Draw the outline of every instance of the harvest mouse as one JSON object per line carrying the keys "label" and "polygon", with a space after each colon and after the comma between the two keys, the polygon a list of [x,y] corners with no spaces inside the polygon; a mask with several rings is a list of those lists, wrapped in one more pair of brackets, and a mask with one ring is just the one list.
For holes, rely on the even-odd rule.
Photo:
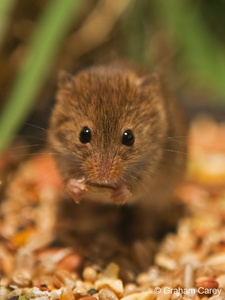
{"label": "harvest mouse", "polygon": [[58,83],[57,101],[53,110],[50,123],[49,141],[54,153],[57,164],[67,189],[77,204],[82,198],[102,200],[118,204],[131,203],[135,201],[154,202],[158,204],[168,198],[179,181],[184,171],[186,147],[186,125],[183,114],[178,104],[165,86],[159,75],[152,73],[141,72],[135,68],[129,66],[108,64],[110,65],[94,66],[83,70],[74,76],[65,71],[60,71]]}

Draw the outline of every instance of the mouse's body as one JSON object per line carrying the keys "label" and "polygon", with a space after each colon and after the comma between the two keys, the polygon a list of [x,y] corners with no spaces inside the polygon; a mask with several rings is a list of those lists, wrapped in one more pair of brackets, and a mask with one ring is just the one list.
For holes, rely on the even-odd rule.
{"label": "mouse's body", "polygon": [[186,154],[186,127],[183,115],[177,103],[163,85],[159,76],[154,74],[142,74],[134,68],[110,65],[93,67],[81,71],[74,77],[68,73],[61,72],[59,78],[59,87],[57,95],[57,101],[52,114],[49,135],[50,144],[54,152],[59,169],[70,193],[77,203],[83,198],[92,198],[103,199],[118,204],[140,201],[161,203],[160,200],[169,199],[172,191],[180,179],[184,169]]}

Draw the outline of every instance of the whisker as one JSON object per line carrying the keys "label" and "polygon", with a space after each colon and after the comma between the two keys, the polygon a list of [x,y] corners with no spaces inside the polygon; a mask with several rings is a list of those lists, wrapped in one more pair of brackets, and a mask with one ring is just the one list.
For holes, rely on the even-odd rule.
{"label": "whisker", "polygon": [[184,152],[177,150],[164,148],[165,151],[170,152],[171,152],[184,155],[188,155],[188,153],[186,152]]}
{"label": "whisker", "polygon": [[[26,157],[34,157],[38,155],[38,156],[40,155],[44,155],[42,156],[47,155],[51,155],[62,156],[62,157],[66,155],[62,153],[46,152],[36,152],[34,153],[28,153],[23,156]],[[13,154],[11,155],[15,156],[18,154]]]}
{"label": "whisker", "polygon": [[189,137],[189,135],[185,135],[181,136],[166,136],[165,139],[175,140],[178,139],[185,139]]}
{"label": "whisker", "polygon": [[25,123],[25,125],[38,129],[39,129],[45,132],[48,132],[49,130],[43,127],[33,124],[29,123]]}
{"label": "whisker", "polygon": [[44,145],[41,144],[30,144],[21,146],[14,147],[10,147],[10,150],[24,149],[34,147],[39,147]]}

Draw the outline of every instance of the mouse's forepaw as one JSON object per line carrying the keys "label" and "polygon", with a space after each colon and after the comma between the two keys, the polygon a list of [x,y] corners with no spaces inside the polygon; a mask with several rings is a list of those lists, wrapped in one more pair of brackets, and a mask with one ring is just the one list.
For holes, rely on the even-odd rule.
{"label": "mouse's forepaw", "polygon": [[119,184],[113,193],[112,192],[111,199],[115,204],[120,205],[125,204],[130,197],[131,197],[131,193],[129,189],[124,185],[120,184],[120,186]]}
{"label": "mouse's forepaw", "polygon": [[70,179],[68,183],[67,184],[67,189],[69,193],[75,202],[76,203],[78,204],[83,196],[84,196],[85,192],[86,192],[84,183],[83,179]]}

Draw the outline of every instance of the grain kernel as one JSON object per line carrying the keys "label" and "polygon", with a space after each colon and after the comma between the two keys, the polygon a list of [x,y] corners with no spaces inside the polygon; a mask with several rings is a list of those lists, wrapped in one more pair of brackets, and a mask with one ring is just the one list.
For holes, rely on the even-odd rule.
{"label": "grain kernel", "polygon": [[107,288],[102,288],[104,289],[100,290],[99,295],[99,300],[118,300],[118,298],[115,293],[111,290]]}
{"label": "grain kernel", "polygon": [[96,280],[97,274],[96,270],[91,267],[86,267],[83,271],[82,275],[85,281],[95,282],[94,281]]}
{"label": "grain kernel", "polygon": [[198,278],[195,282],[195,284],[197,288],[212,289],[217,289],[219,285],[217,281],[214,279],[210,277],[202,277]]}

